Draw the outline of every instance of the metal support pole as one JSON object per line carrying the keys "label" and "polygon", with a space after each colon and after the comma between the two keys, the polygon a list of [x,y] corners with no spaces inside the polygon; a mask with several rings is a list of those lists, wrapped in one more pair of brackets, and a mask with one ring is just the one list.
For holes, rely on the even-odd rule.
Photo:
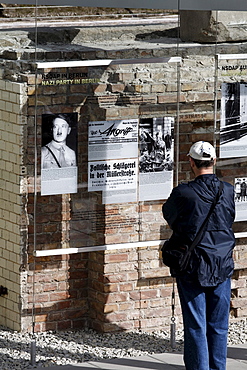
{"label": "metal support pole", "polygon": [[31,365],[34,366],[36,363],[36,341],[34,340],[32,340],[31,345],[30,360]]}
{"label": "metal support pole", "polygon": [[176,347],[176,331],[175,314],[175,282],[173,278],[173,285],[172,298],[171,302],[172,312],[170,328],[170,344],[172,349],[175,349]]}
{"label": "metal support pole", "polygon": [[[36,363],[36,340],[34,335],[35,331],[35,281],[36,259],[36,217],[37,195],[37,68],[35,74],[35,86],[36,90],[35,95],[35,158],[34,181],[34,249],[33,253],[34,257],[33,277],[33,295],[32,318],[32,330],[33,338],[31,342],[30,355],[30,362],[33,367]],[[37,52],[38,32],[37,20],[38,16],[38,0],[34,0],[36,1],[35,6],[35,61],[37,61]]]}

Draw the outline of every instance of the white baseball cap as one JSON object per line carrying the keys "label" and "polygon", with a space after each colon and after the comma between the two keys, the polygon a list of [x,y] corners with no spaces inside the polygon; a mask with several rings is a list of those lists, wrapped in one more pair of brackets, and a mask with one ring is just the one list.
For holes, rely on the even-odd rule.
{"label": "white baseball cap", "polygon": [[194,159],[198,160],[202,160],[209,161],[216,158],[216,154],[215,149],[209,142],[202,141],[198,141],[192,145],[188,154],[188,156],[192,157]]}

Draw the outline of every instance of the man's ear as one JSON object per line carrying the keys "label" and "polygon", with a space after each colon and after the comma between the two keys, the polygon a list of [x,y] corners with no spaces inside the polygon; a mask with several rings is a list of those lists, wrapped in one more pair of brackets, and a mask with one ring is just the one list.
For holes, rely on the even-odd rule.
{"label": "man's ear", "polygon": [[69,125],[68,131],[68,135],[69,135],[71,131],[71,127]]}
{"label": "man's ear", "polygon": [[189,157],[191,166],[194,166],[195,164],[195,163],[192,157]]}

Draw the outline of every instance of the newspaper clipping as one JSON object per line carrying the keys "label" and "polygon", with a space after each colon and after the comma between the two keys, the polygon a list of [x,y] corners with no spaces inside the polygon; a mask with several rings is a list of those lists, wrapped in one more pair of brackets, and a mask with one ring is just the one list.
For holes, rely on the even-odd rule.
{"label": "newspaper clipping", "polygon": [[138,158],[138,119],[133,119],[131,120],[100,121],[96,122],[89,122],[88,133],[88,157],[89,161],[96,160],[101,160],[123,158]]}
{"label": "newspaper clipping", "polygon": [[89,181],[88,186],[88,191],[96,191],[100,190],[103,191],[103,203],[111,203],[132,202],[137,200],[137,174],[138,164],[137,159],[128,159],[119,161],[114,160],[100,161],[90,162],[88,169],[89,170],[88,177]]}
{"label": "newspaper clipping", "polygon": [[138,119],[129,120],[89,122],[89,137],[88,154],[89,158],[88,175],[88,187],[89,191],[102,191],[103,203],[108,204],[115,203],[166,199],[172,190],[173,184],[173,142],[174,118],[170,117],[161,117],[157,118],[150,118],[140,119],[138,132]]}
{"label": "newspaper clipping", "polygon": [[138,164],[138,119],[131,119],[129,120],[101,121],[95,122],[89,122],[88,133],[89,140],[88,145],[88,155],[89,159],[88,170],[88,191],[102,191],[102,200],[103,204],[130,202],[137,201],[137,186]]}

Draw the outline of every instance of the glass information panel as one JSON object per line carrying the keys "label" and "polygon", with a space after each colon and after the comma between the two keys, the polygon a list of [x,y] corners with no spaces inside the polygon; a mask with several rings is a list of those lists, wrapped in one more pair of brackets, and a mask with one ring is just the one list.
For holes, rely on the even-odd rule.
{"label": "glass information panel", "polygon": [[[174,126],[177,119],[177,94],[172,93],[173,105],[169,113],[164,109],[165,89],[175,75],[173,86],[177,84],[177,69],[181,58],[143,58],[119,61],[95,60],[79,62],[38,63],[36,92],[37,96],[36,109],[37,131],[42,136],[37,138],[37,142],[41,142],[41,146],[37,146],[40,180],[40,188],[37,193],[38,203],[46,202],[56,204],[61,215],[57,220],[52,212],[46,216],[50,230],[62,230],[60,237],[50,232],[50,243],[38,241],[43,237],[37,235],[37,249],[71,248],[107,244],[134,242],[160,239],[160,227],[154,233],[150,233],[154,218],[161,219],[159,204],[168,197],[173,187],[174,179]],[[151,217],[140,211],[146,205],[154,213]],[[158,93],[153,93],[154,88],[158,89]]]}
{"label": "glass information panel", "polygon": [[[61,44],[46,53],[42,40],[43,30],[37,28],[36,62],[35,105],[34,114],[37,126],[37,184],[38,212],[43,213],[41,202],[52,203],[60,215],[54,218],[54,213],[46,214],[47,228],[50,232],[50,242],[43,241],[42,234],[37,235],[37,249],[77,248],[122,243],[160,240],[166,238],[169,232],[162,219],[161,205],[178,182],[191,180],[192,176],[186,155],[191,144],[202,138],[216,144],[218,158],[216,171],[220,178],[230,182],[239,190],[245,187],[245,144],[239,141],[245,134],[245,124],[246,86],[245,81],[246,65],[245,56],[224,57],[217,53],[217,45],[210,45],[210,54],[205,56],[199,49],[195,57],[192,52],[193,42],[186,58],[181,58],[183,47],[174,32],[174,25],[179,28],[179,16],[173,22],[173,46],[156,52],[157,44],[150,50],[144,52],[123,42],[122,48],[114,50],[115,44],[100,47],[82,43],[76,34],[68,49]],[[237,213],[235,231],[245,231],[245,227],[237,222],[244,220],[245,206],[245,196],[236,196]],[[54,31],[57,36],[62,31],[58,28]]]}

